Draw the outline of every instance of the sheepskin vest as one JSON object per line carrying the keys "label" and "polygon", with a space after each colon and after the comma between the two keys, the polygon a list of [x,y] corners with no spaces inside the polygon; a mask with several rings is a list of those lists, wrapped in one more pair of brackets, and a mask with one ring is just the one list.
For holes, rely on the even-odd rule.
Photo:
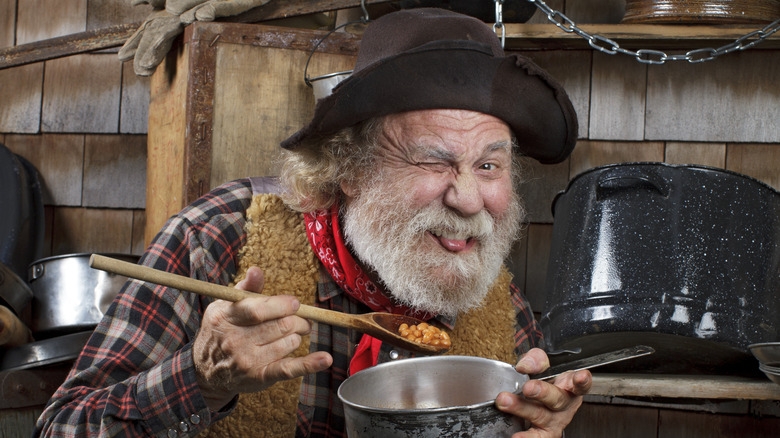
{"label": "sheepskin vest", "polygon": [[[255,195],[246,215],[247,243],[240,253],[239,268],[234,282],[241,281],[250,266],[258,266],[263,269],[265,277],[263,294],[290,294],[295,296],[304,304],[314,305],[319,277],[319,263],[308,241],[302,215],[287,208],[278,196],[270,194]],[[509,285],[512,277],[505,268],[501,273],[488,294],[482,307],[458,316],[455,328],[451,331],[452,347],[448,354],[477,356],[500,360],[514,365],[517,359],[514,350],[515,312],[510,299]],[[279,382],[261,392],[241,395],[236,407],[230,416],[212,425],[199,436],[206,437],[293,437],[295,433],[297,408],[302,378]],[[308,353],[310,346],[309,340],[307,336],[293,355],[302,356]]]}

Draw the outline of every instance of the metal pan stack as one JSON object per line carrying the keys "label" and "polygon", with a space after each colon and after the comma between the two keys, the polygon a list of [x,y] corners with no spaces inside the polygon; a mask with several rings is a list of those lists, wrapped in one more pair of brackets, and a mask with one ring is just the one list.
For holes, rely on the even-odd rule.
{"label": "metal pan stack", "polygon": [[0,143],[0,207],[4,211],[0,216],[0,301],[2,321],[0,328],[0,351],[15,347],[32,340],[28,327],[30,311],[29,306],[34,295],[25,280],[27,267],[32,261],[41,256],[43,248],[44,218],[41,188],[37,170],[22,157],[13,153],[4,145]]}
{"label": "metal pan stack", "polygon": [[778,384],[780,384],[780,342],[769,342],[765,343],[753,344],[749,346],[751,352],[759,362],[759,368],[769,379]]}

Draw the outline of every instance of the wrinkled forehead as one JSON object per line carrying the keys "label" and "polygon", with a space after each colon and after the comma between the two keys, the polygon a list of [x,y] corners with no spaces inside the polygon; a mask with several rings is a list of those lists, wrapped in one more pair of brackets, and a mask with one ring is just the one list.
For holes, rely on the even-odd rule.
{"label": "wrinkled forehead", "polygon": [[467,110],[434,109],[404,112],[384,116],[381,121],[380,141],[383,145],[408,148],[418,151],[429,151],[443,156],[439,158],[454,158],[458,155],[469,153],[488,153],[504,149],[511,153],[513,137],[511,130],[507,124],[500,119],[488,114]]}

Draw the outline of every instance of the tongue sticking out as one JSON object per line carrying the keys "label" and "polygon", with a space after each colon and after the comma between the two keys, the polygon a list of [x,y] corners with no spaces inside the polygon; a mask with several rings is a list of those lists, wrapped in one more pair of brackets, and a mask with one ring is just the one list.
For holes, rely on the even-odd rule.
{"label": "tongue sticking out", "polygon": [[470,240],[451,239],[441,236],[437,236],[437,238],[443,247],[450,251],[457,252],[464,251],[470,247]]}

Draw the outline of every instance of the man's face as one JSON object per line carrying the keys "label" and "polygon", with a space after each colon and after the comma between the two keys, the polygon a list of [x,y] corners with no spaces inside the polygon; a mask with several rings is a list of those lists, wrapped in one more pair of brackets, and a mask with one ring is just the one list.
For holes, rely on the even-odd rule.
{"label": "man's face", "polygon": [[379,162],[374,174],[364,175],[359,186],[342,186],[347,199],[344,214],[344,230],[346,238],[360,260],[374,271],[397,299],[416,308],[451,315],[478,305],[495,279],[516,235],[522,215],[522,209],[513,191],[511,137],[508,126],[495,117],[467,110],[423,110],[387,116],[380,139]]}

